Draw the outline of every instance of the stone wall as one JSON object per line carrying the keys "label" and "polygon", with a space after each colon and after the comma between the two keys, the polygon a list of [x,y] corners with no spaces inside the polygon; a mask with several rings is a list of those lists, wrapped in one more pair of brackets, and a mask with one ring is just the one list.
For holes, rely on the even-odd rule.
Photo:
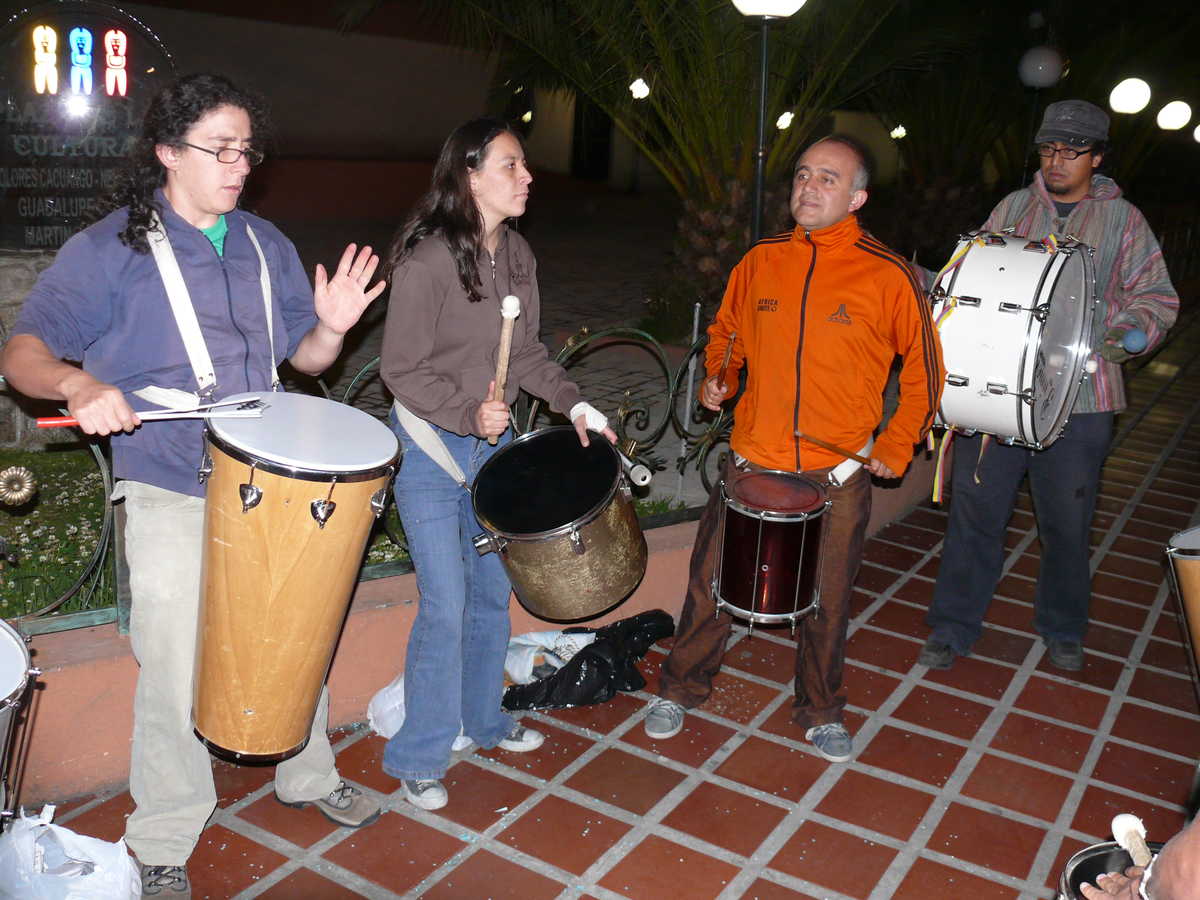
{"label": "stone wall", "polygon": [[[42,271],[50,265],[56,254],[52,251],[0,250],[0,342],[6,341],[11,327],[24,300]],[[39,432],[33,424],[34,416],[53,414],[53,404],[35,404],[23,398],[15,398],[13,392],[5,387],[0,387],[0,446],[39,446],[59,440],[74,440],[75,436],[72,431],[58,429]]]}

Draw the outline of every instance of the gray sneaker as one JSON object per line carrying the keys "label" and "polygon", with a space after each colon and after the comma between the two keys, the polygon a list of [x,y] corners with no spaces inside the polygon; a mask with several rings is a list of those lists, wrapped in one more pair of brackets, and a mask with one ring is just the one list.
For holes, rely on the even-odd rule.
{"label": "gray sneaker", "polygon": [[851,758],[853,750],[852,737],[841,723],[830,723],[809,728],[806,732],[805,737],[823,758],[831,762],[845,762]]}
{"label": "gray sneaker", "polygon": [[172,900],[190,900],[191,896],[190,884],[185,866],[150,866],[139,863],[140,867],[141,890],[143,896],[155,896]]}
{"label": "gray sneaker", "polygon": [[650,704],[649,710],[644,722],[644,729],[647,736],[653,739],[666,739],[679,734],[682,729],[686,711],[683,706],[673,701],[660,698]]}
{"label": "gray sneaker", "polygon": [[952,646],[939,640],[932,636],[925,641],[917,660],[918,664],[932,669],[945,670],[950,669],[959,655]]}
{"label": "gray sneaker", "polygon": [[1047,656],[1050,664],[1061,669],[1074,672],[1082,671],[1084,665],[1084,652],[1081,643],[1074,641],[1066,641],[1054,639],[1046,640]]}
{"label": "gray sneaker", "polygon": [[403,780],[402,785],[405,798],[414,805],[425,810],[435,810],[446,806],[448,801],[448,792],[439,780]]}

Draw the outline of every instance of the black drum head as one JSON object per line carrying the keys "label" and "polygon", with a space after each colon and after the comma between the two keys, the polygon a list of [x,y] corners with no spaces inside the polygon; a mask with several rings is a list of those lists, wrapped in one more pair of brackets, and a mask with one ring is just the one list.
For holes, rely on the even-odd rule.
{"label": "black drum head", "polygon": [[473,503],[477,518],[489,530],[502,535],[532,535],[552,531],[584,519],[608,501],[619,473],[620,464],[616,452],[603,435],[589,431],[589,447],[583,448],[573,426],[558,426],[522,435],[500,450],[482,467],[472,487]]}

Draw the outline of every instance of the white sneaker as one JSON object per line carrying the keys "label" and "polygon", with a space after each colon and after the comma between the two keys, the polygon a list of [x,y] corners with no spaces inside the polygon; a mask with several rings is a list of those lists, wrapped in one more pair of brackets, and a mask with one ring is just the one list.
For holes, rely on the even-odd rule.
{"label": "white sneaker", "polygon": [[684,707],[676,702],[660,698],[650,704],[649,711],[644,721],[644,729],[647,736],[653,739],[666,739],[679,734],[682,729],[686,711]]}
{"label": "white sneaker", "polygon": [[498,747],[511,752],[527,752],[536,749],[542,745],[545,738],[542,733],[534,729],[525,727],[517,723],[505,738],[499,742]]}
{"label": "white sneaker", "polygon": [[448,792],[439,780],[403,780],[402,784],[405,798],[414,805],[425,810],[435,810],[446,806],[448,802]]}

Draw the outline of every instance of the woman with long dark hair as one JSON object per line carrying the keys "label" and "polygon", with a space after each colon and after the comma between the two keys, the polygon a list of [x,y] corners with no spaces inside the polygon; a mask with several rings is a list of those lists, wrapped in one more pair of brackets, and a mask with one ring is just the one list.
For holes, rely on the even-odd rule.
{"label": "woman with long dark hair", "polygon": [[[459,729],[481,747],[525,751],[541,746],[542,734],[517,724],[501,708],[504,659],[509,635],[509,583],[497,554],[478,555],[470,539],[482,530],[473,513],[470,494],[451,472],[456,464],[467,486],[500,445],[490,446],[487,438],[502,438],[509,428],[509,405],[524,388],[570,418],[586,447],[588,427],[616,441],[603,415],[581,399],[578,391],[538,338],[540,310],[534,258],[526,240],[506,223],[524,213],[532,180],[518,135],[503,121],[483,117],[460,126],[445,142],[433,173],[431,186],[393,243],[386,261],[392,283],[380,373],[397,402],[392,424],[405,452],[394,490],[417,576],[420,604],[409,639],[405,664],[405,722],[385,747],[383,769],[402,781],[406,799],[424,809],[438,809],[449,800],[442,782]],[[505,398],[491,399],[501,333],[501,303],[509,294],[520,299],[520,313],[514,324]]]}

